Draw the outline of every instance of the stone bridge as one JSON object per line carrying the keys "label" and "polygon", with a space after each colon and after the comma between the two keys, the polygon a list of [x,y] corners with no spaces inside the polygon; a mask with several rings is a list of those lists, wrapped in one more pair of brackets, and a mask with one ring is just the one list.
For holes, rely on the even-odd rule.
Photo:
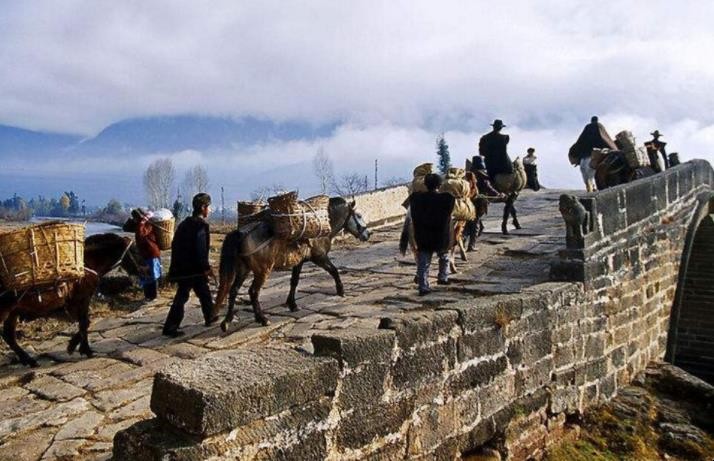
{"label": "stone bridge", "polygon": [[262,296],[274,323],[266,329],[253,324],[251,313],[243,309],[228,334],[201,325],[199,310],[188,312],[184,337],[170,340],[159,335],[167,305],[159,303],[121,318],[101,320],[93,326],[92,340],[100,356],[87,360],[70,359],[63,350],[67,337],[36,345],[43,366],[33,373],[5,363],[0,371],[0,388],[7,397],[0,405],[0,459],[109,458],[120,460],[277,459],[453,459],[490,446],[513,460],[536,456],[562,435],[574,418],[589,406],[610,398],[651,360],[663,357],[711,382],[714,370],[713,271],[708,263],[714,224],[709,205],[714,176],[708,163],[694,160],[651,178],[595,194],[579,194],[592,222],[583,239],[568,239],[558,209],[559,191],[525,192],[518,202],[523,230],[504,236],[494,231],[500,228],[500,205],[493,205],[485,234],[450,284],[425,297],[416,296],[413,259],[397,255],[398,224],[404,188],[391,189],[357,198],[369,221],[384,224],[368,245],[345,241],[333,256],[342,273],[348,296],[336,298],[331,277],[315,268],[307,270],[298,293],[299,312],[291,313],[283,305],[289,276],[276,274]]}

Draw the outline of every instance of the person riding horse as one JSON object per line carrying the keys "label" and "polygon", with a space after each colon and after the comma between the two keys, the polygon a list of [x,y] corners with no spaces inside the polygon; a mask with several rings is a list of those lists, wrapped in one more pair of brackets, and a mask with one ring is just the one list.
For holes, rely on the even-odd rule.
{"label": "person riding horse", "polygon": [[599,123],[597,116],[593,116],[590,123],[586,125],[575,143],[569,150],[569,159],[574,166],[579,165],[587,191],[592,192],[596,189],[595,182],[595,173],[593,169],[590,165],[592,149],[597,148],[608,148],[612,150],[618,150],[616,145],[608,133],[603,125]]}
{"label": "person riding horse", "polygon": [[[653,132],[649,134],[653,135],[653,139],[645,143],[651,167],[657,172],[660,172],[664,169],[670,168],[670,165],[668,157],[666,153],[665,147],[667,143],[659,140],[662,135],[657,129]],[[662,156],[663,165],[661,165],[657,156]]]}
{"label": "person riding horse", "polygon": [[493,127],[492,131],[481,137],[479,143],[479,154],[484,158],[486,169],[491,180],[497,190],[508,195],[504,212],[502,226],[502,234],[508,234],[507,223],[509,215],[513,218],[513,224],[516,229],[522,229],[518,221],[514,204],[519,192],[522,187],[517,187],[517,177],[514,165],[507,152],[507,145],[510,139],[509,136],[501,133],[502,128],[506,126],[500,119],[496,119],[491,126]]}

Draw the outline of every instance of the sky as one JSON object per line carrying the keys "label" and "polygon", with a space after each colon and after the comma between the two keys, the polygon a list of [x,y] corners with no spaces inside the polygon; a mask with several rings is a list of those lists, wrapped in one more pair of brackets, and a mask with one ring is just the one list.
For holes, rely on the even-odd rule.
{"label": "sky", "polygon": [[268,142],[217,151],[154,152],[137,159],[75,159],[75,163],[45,161],[41,167],[57,176],[85,173],[126,178],[159,156],[171,156],[180,168],[203,163],[217,183],[230,183],[233,177],[270,182],[269,171],[298,163],[307,164],[321,146],[331,157],[339,173],[356,171],[370,175],[374,157],[384,165],[383,176],[409,177],[415,164],[435,159],[435,136],[444,132],[455,164],[474,154],[478,137],[488,131],[493,118],[503,119],[511,136],[510,156],[522,155],[532,145],[539,156],[541,181],[548,187],[583,187],[578,172],[567,163],[567,150],[592,115],[598,115],[612,135],[628,128],[643,142],[655,128],[663,132],[670,151],[679,151],[681,157],[714,160],[714,62],[709,57],[714,47],[714,2],[693,0],[685,2],[657,1],[371,1],[117,1],[89,0],[37,1],[3,0],[0,18],[0,123],[33,130],[93,136],[110,124],[130,118],[192,114],[206,116],[307,122],[316,126],[336,124],[333,134],[319,139]]}

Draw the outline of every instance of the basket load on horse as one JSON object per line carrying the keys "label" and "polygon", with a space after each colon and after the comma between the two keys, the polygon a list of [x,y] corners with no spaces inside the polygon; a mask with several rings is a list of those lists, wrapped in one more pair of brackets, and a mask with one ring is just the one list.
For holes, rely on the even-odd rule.
{"label": "basket load on horse", "polygon": [[0,234],[0,280],[4,289],[16,292],[33,291],[38,292],[64,283],[78,280],[84,276],[84,225],[59,222],[49,222],[42,224],[25,227]]}
{"label": "basket load on horse", "polygon": [[605,148],[594,148],[591,152],[589,166],[594,172],[594,178],[597,189],[601,190],[654,174],[656,170],[651,167],[650,159],[644,147],[638,147],[634,135],[629,131],[625,130],[618,133],[615,138],[615,149]]}
{"label": "basket load on horse", "polygon": [[338,271],[328,256],[333,238],[343,230],[363,241],[367,240],[370,234],[363,219],[355,208],[355,201],[349,202],[343,198],[321,195],[300,201],[295,191],[268,198],[268,206],[257,202],[250,208],[247,202],[238,202],[245,212],[242,219],[239,209],[239,228],[226,235],[221,252],[219,286],[215,304],[218,311],[228,298],[228,311],[221,327],[225,330],[234,317],[234,306],[238,290],[248,275],[253,273],[253,281],[248,291],[256,320],[265,326],[269,323],[259,302],[259,292],[273,270],[292,270],[291,287],[286,304],[292,310],[298,310],[295,300],[296,290],[303,263],[310,261],[327,271],[334,278],[338,295],[343,296],[344,290]]}
{"label": "basket load on horse", "polygon": [[596,190],[595,177],[595,171],[590,165],[593,149],[604,149],[617,150],[617,147],[605,128],[599,121],[598,116],[593,116],[590,123],[586,125],[576,141],[569,150],[568,155],[568,159],[573,166],[579,166],[587,191],[592,192]]}
{"label": "basket load on horse", "polygon": [[[470,172],[466,173],[464,169],[451,167],[448,171],[445,179],[438,191],[448,193],[453,196],[455,200],[452,215],[450,239],[450,269],[452,273],[457,273],[454,258],[455,249],[459,247],[461,259],[467,261],[466,253],[463,244],[463,234],[467,222],[476,219],[476,209],[472,199],[476,196],[477,192],[475,176]],[[472,180],[466,179],[467,173]]]}
{"label": "basket load on horse", "polygon": [[51,222],[14,230],[0,234],[0,319],[3,323],[3,338],[24,365],[36,366],[37,362],[18,345],[16,339],[16,327],[18,319],[30,320],[45,317],[64,311],[79,323],[79,331],[70,338],[67,350],[71,354],[78,346],[81,354],[91,356],[92,352],[88,342],[89,312],[89,303],[103,275],[120,265],[133,275],[138,274],[139,269],[135,259],[131,254],[131,239],[113,234],[100,234],[84,239],[84,225],[60,222]]}

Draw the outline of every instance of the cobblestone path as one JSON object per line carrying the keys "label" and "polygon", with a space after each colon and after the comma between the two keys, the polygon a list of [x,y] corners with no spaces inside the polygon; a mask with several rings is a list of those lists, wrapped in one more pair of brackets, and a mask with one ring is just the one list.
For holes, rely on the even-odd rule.
{"label": "cobblestone path", "polygon": [[[69,326],[64,334],[40,343],[23,342],[27,349],[38,356],[41,366],[33,370],[9,362],[12,355],[4,344],[0,350],[0,460],[73,459],[110,459],[114,433],[152,415],[149,406],[153,373],[173,360],[193,359],[249,344],[268,343],[274,347],[301,348],[311,353],[309,337],[316,331],[352,327],[376,328],[381,317],[386,314],[427,308],[463,299],[502,293],[517,293],[529,286],[548,279],[550,261],[564,245],[564,228],[557,208],[560,191],[542,191],[538,193],[525,192],[517,202],[522,229],[507,236],[499,234],[502,204],[492,204],[485,234],[480,237],[476,252],[468,253],[469,262],[456,261],[460,273],[451,276],[452,286],[434,286],[435,292],[425,297],[417,296],[414,278],[415,266],[412,257],[398,254],[399,226],[376,230],[368,243],[349,242],[331,255],[340,270],[346,293],[344,299],[334,295],[334,283],[328,274],[311,264],[305,265],[297,299],[300,310],[293,313],[283,306],[289,288],[289,272],[275,273],[260,298],[273,323],[268,327],[258,327],[247,304],[241,304],[239,314],[227,333],[222,333],[218,326],[204,328],[196,299],[191,297],[183,324],[186,335],[176,339],[164,338],[160,333],[170,300],[165,299],[125,316],[98,320],[90,328],[90,341],[97,355],[91,359],[68,356],[65,351],[69,332],[75,331],[75,325]],[[239,298],[247,302],[246,283]]]}

